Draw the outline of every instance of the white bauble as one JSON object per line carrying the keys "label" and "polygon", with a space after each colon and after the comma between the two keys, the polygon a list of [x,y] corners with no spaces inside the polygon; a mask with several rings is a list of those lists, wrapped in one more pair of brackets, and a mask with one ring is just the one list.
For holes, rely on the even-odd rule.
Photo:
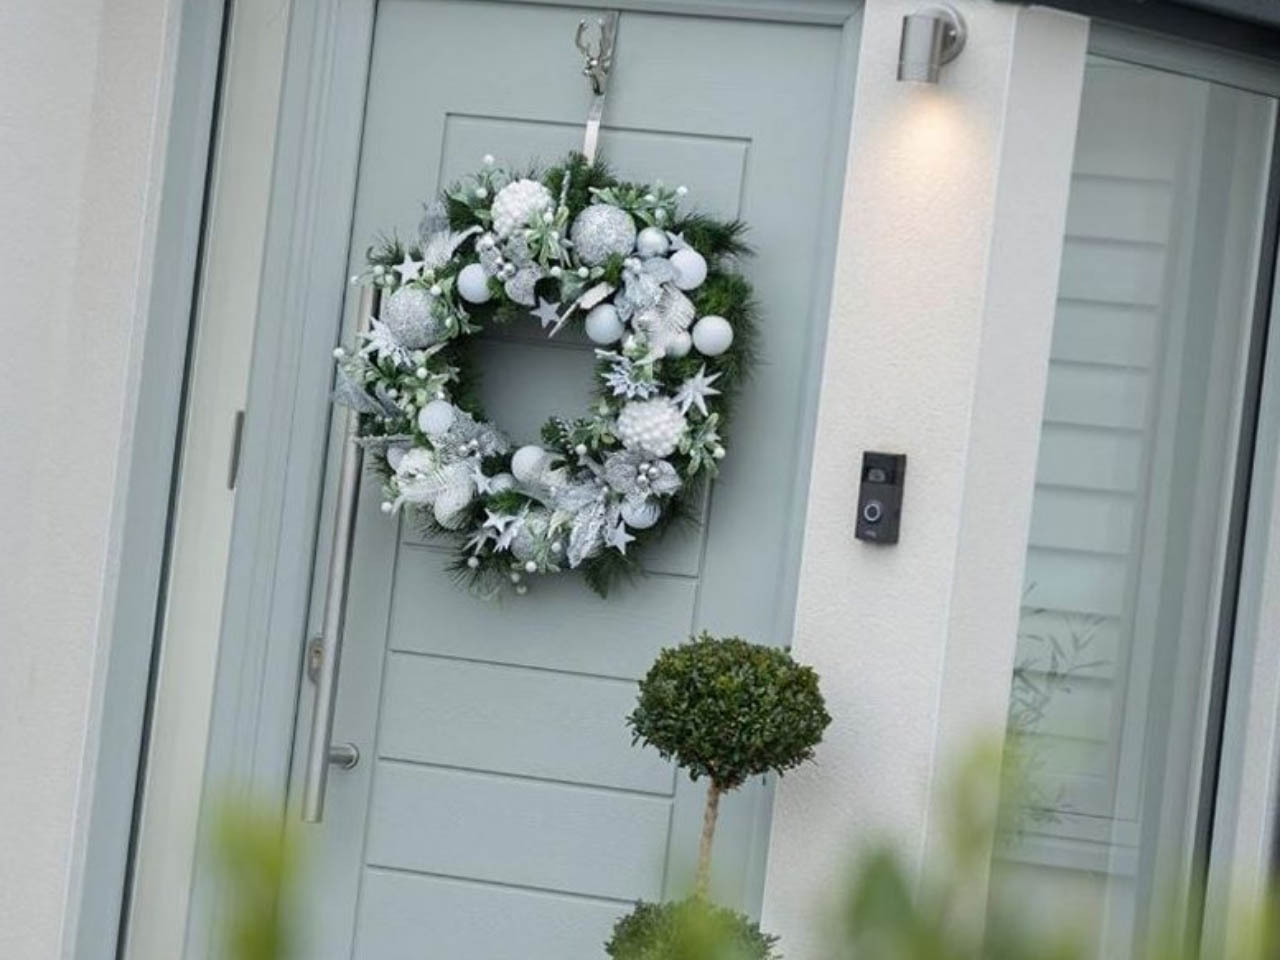
{"label": "white bauble", "polygon": [[680,358],[686,356],[690,351],[694,341],[688,332],[682,331],[671,336],[668,340],[665,347],[665,355],[676,358]]}
{"label": "white bauble", "polygon": [[467,515],[466,508],[470,505],[472,498],[472,491],[465,487],[449,488],[437,497],[433,505],[433,513],[436,520],[442,527],[452,530],[460,528],[464,524]]}
{"label": "white bauble", "polygon": [[510,473],[504,472],[496,475],[490,478],[490,491],[494,493],[504,492],[511,489],[516,485],[515,477]]}
{"label": "white bauble", "polygon": [[433,298],[421,286],[410,285],[399,288],[387,298],[380,312],[380,318],[400,345],[408,349],[420,349],[431,345],[442,338],[447,329],[445,323],[435,315]]}
{"label": "white bauble", "polygon": [[447,529],[458,529],[465,521],[467,508],[475,495],[475,488],[470,469],[466,463],[459,461],[441,467],[436,478],[443,486],[436,495],[432,504],[434,516],[439,524]]}
{"label": "white bauble", "polygon": [[386,457],[388,464],[393,471],[397,471],[407,452],[408,448],[401,446],[393,446],[387,449]]}
{"label": "white bauble", "polygon": [[511,472],[520,483],[537,483],[541,478],[550,458],[550,454],[544,449],[537,445],[527,445],[520,448],[513,454],[511,464]]}
{"label": "white bauble", "polygon": [[643,229],[637,234],[635,245],[637,253],[644,258],[648,258],[665,255],[669,248],[669,240],[664,230],[650,226]]}
{"label": "white bauble", "polygon": [[674,283],[679,289],[687,291],[695,289],[705,281],[708,269],[706,261],[696,250],[687,247],[676,251],[670,258],[670,262],[675,273]]}
{"label": "white bauble", "polygon": [[647,529],[656,524],[661,515],[661,510],[657,503],[651,500],[637,501],[625,500],[620,509],[620,517],[626,525],[634,529]]}
{"label": "white bauble", "polygon": [[724,353],[733,342],[733,329],[727,320],[717,315],[708,315],[699,319],[694,325],[692,336],[693,344],[700,353],[707,356],[716,356]]}
{"label": "white bauble", "polygon": [[630,215],[619,207],[607,204],[592,204],[580,212],[571,226],[570,237],[579,258],[583,263],[592,266],[601,264],[612,254],[626,255],[631,252],[636,239],[636,227]]}
{"label": "white bauble", "polygon": [[624,406],[618,415],[615,433],[628,449],[640,450],[654,457],[667,457],[675,451],[686,428],[686,422],[678,407],[668,398],[657,398],[645,401],[631,401]]}
{"label": "white bauble", "polygon": [[451,428],[456,419],[457,411],[449,402],[442,400],[433,400],[426,404],[418,413],[417,422],[419,427],[426,436],[434,438],[442,436]]}
{"label": "white bauble", "polygon": [[480,304],[487,302],[493,296],[488,284],[488,277],[481,265],[477,263],[472,263],[463,268],[457,276],[457,289],[460,296],[469,303]]}
{"label": "white bauble", "polygon": [[604,303],[596,306],[587,313],[585,320],[585,329],[588,337],[596,344],[605,345],[616,342],[623,336],[625,329],[616,309],[612,304]]}
{"label": "white bauble", "polygon": [[511,182],[498,191],[493,200],[490,211],[493,219],[493,230],[500,238],[506,238],[518,229],[533,222],[534,217],[553,205],[553,199],[549,190],[537,180],[522,179]]}

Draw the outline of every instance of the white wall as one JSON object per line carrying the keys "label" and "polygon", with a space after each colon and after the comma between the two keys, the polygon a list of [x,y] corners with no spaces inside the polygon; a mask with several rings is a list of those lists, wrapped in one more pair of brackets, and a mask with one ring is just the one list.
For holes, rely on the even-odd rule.
{"label": "white wall", "polygon": [[76,828],[77,799],[94,701],[95,667],[111,614],[123,452],[131,441],[129,399],[133,395],[154,212],[165,86],[175,26],[171,0],[66,0],[0,3],[0,281],[6,349],[0,352],[0,646],[0,957],[49,959],[58,956]]}
{"label": "white wall", "polygon": [[[762,925],[783,937],[788,958],[820,958],[833,901],[859,847],[889,839],[918,863],[931,843],[931,820],[948,764],[975,737],[1002,733],[1014,653],[1024,554],[1086,38],[1086,22],[1066,14],[1002,4],[958,3],[971,28],[967,48],[934,88],[895,81],[901,17],[920,5],[912,0],[869,2],[864,20],[831,323],[820,405],[794,646],[797,657],[818,667],[834,721],[814,763],[784,778],[777,792]],[[871,547],[852,539],[854,500],[862,450],[905,452],[908,458],[901,543],[891,547]]]}

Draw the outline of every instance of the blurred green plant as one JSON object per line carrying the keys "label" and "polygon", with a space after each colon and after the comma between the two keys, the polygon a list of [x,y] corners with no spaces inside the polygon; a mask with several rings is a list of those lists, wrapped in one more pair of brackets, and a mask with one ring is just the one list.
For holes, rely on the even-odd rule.
{"label": "blurred green plant", "polygon": [[[1096,960],[1096,949],[1088,944],[1089,918],[1073,916],[1059,909],[1059,930],[1046,932],[1045,916],[1032,916],[1023,904],[997,901],[988,904],[985,894],[993,846],[999,826],[996,795],[1000,790],[1002,746],[993,742],[974,751],[959,766],[946,787],[950,803],[940,826],[942,838],[919,871],[894,847],[879,847],[864,856],[853,873],[838,917],[840,923],[823,960]],[[736,928],[720,929],[693,911],[647,907],[620,922],[608,949],[614,960],[777,960],[777,952],[762,952],[760,944],[744,941]],[[1187,924],[1188,911],[1166,911],[1164,920],[1123,960],[1273,960],[1280,955],[1280,912],[1271,901],[1236,913],[1249,918],[1230,933],[1228,946],[1199,950]],[[665,950],[642,951],[648,943],[662,944]],[[635,952],[621,952],[635,941]]]}
{"label": "blurred green plant", "polygon": [[607,955],[615,960],[779,960],[775,950],[777,938],[763,932],[746,917],[733,911],[713,905],[703,898],[695,896],[678,902],[657,904],[640,903],[635,910],[618,921],[605,948]]}
{"label": "blurred green plant", "polygon": [[224,954],[227,960],[288,960],[295,955],[291,922],[295,914],[294,894],[298,872],[297,856],[284,831],[284,826],[278,813],[246,803],[225,805],[218,814],[215,833],[216,857],[227,899],[224,914]]}

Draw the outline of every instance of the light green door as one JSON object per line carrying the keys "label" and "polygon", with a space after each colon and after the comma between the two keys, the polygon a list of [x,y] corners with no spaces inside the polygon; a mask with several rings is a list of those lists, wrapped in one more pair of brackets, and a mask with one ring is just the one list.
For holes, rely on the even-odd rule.
{"label": "light green door", "polygon": [[[762,362],[742,400],[724,470],[709,495],[701,528],[669,539],[644,560],[648,575],[601,601],[573,576],[540,579],[526,596],[487,602],[454,585],[446,552],[379,512],[376,483],[366,483],[358,521],[334,738],[357,743],[363,758],[355,770],[331,772],[325,822],[314,828],[309,958],[519,958],[545,960],[599,956],[611,923],[636,900],[679,896],[689,885],[704,792],[650,752],[631,747],[624,721],[640,677],[660,648],[703,628],[777,644],[789,642],[834,222],[845,143],[840,115],[848,96],[848,8],[820,3],[818,22],[799,22],[791,4],[779,1],[752,18],[622,11],[601,151],[622,176],[686,184],[693,204],[719,216],[746,219],[757,254],[747,267],[764,309]],[[537,4],[386,0],[377,6],[351,240],[351,269],[380,230],[412,236],[424,199],[490,154],[515,167],[580,147],[589,92],[571,39],[584,10]],[[517,442],[529,442],[549,414],[574,414],[588,402],[593,362],[587,342],[547,341],[532,321],[487,336],[483,347],[485,408]],[[754,913],[758,907],[769,818],[768,785],[754,782],[724,803],[715,853],[715,894],[720,901]],[[310,687],[304,685],[297,756],[303,752]]]}

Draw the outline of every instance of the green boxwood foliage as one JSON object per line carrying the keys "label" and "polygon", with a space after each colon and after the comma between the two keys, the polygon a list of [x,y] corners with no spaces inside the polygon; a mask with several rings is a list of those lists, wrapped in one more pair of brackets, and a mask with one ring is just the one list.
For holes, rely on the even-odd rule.
{"label": "green boxwood foliage", "polygon": [[796,663],[785,650],[750,643],[738,637],[716,638],[705,632],[685,645],[663,650],[640,685],[638,704],[628,719],[634,741],[654,746],[665,759],[674,759],[695,780],[705,775],[721,790],[733,790],[750,777],[772,771],[782,773],[810,759],[829,721],[814,669]]}
{"label": "green boxwood foliage", "polygon": [[615,960],[776,960],[780,956],[775,950],[777,938],[763,932],[746,916],[725,908],[718,907],[699,897],[693,897],[682,901],[661,904],[639,903],[633,912],[618,920],[605,947],[607,955]]}

